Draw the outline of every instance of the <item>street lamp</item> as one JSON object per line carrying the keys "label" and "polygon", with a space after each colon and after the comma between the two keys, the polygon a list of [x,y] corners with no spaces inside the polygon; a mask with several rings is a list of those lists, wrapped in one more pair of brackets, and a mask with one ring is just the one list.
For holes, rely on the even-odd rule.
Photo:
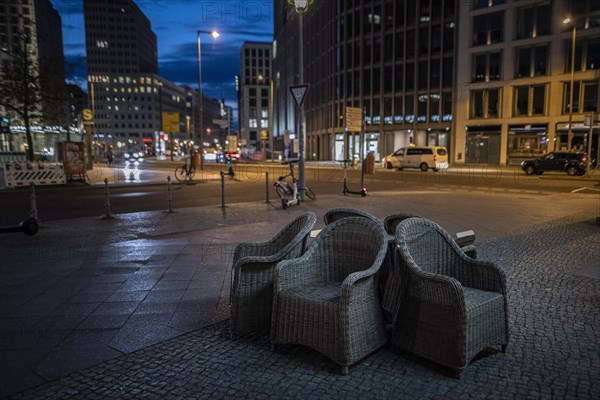
{"label": "street lamp", "polygon": [[202,171],[204,168],[204,143],[203,120],[203,105],[202,82],[201,57],[201,35],[202,33],[211,35],[214,39],[219,38],[220,34],[216,31],[205,31],[197,30],[197,43],[198,65],[198,74],[199,96],[200,111],[199,120],[200,142],[200,167]]}
{"label": "street lamp", "polygon": [[574,80],[575,53],[576,37],[576,26],[574,22],[570,17],[566,17],[563,21],[563,24],[567,25],[572,24],[572,33],[571,56],[570,88],[569,109],[569,119],[568,128],[567,143],[567,147],[570,152],[571,149],[573,133],[572,130],[573,106]]}

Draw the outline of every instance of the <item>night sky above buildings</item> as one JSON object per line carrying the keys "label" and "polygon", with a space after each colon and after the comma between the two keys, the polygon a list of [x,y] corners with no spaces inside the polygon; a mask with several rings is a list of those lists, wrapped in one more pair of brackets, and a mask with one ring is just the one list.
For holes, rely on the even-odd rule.
{"label": "night sky above buildings", "polygon": [[[212,0],[134,0],[137,5],[150,21],[152,29],[157,36],[159,75],[175,83],[196,88],[198,84],[197,49],[197,30],[208,31],[216,30],[222,35],[216,40],[206,34],[201,35],[202,76],[203,90],[204,95],[213,98],[226,100],[226,104],[237,109],[237,96],[235,90],[235,76],[239,75],[240,61],[240,49],[244,41],[272,42],[273,36],[273,0]],[[50,0],[62,18],[64,51],[67,70],[67,80],[71,83],[75,83],[86,89],[85,42],[85,34],[83,12],[83,0]]]}

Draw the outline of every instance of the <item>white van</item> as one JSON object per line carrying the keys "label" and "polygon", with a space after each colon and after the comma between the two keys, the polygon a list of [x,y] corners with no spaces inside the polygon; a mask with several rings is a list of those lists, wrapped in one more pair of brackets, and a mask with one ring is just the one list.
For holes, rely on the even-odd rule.
{"label": "white van", "polygon": [[430,169],[437,171],[440,169],[448,168],[448,153],[446,147],[406,147],[396,150],[393,154],[388,155],[382,159],[382,165],[389,169],[396,168],[400,170],[404,168],[417,168],[424,172]]}

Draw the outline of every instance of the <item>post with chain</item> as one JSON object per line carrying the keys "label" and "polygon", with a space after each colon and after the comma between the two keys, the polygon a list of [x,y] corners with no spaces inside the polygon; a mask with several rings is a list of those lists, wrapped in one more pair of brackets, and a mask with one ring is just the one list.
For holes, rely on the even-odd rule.
{"label": "post with chain", "polygon": [[225,173],[222,171],[220,171],[221,181],[221,208],[225,208]]}
{"label": "post with chain", "polygon": [[266,203],[270,203],[269,192],[269,174],[268,170],[265,174],[265,178],[266,196]]}
{"label": "post with chain", "polygon": [[31,191],[30,196],[30,205],[31,209],[30,212],[30,216],[39,222],[38,210],[37,209],[36,200],[35,185],[32,181],[30,184]]}
{"label": "post with chain", "polygon": [[108,180],[106,177],[104,180],[105,189],[104,187],[105,201],[105,211],[104,215],[101,216],[101,219],[115,219],[115,217],[111,212],[110,208],[109,189]]}
{"label": "post with chain", "polygon": [[168,208],[167,212],[169,213],[173,213],[172,206],[172,187],[171,178],[169,175],[167,178],[168,198]]}

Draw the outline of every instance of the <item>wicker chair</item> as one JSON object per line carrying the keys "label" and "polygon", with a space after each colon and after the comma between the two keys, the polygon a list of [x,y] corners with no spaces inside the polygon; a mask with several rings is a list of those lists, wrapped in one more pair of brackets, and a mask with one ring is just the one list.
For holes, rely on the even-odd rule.
{"label": "wicker chair", "polygon": [[339,220],[343,218],[352,217],[363,217],[375,221],[379,222],[379,220],[374,216],[366,212],[350,208],[333,208],[326,212],[324,216],[324,221],[325,225],[328,225],[335,221]]}
{"label": "wicker chair", "polygon": [[287,259],[298,257],[304,252],[308,236],[316,221],[316,214],[309,212],[300,216],[286,226],[272,240],[262,243],[241,243],[237,245],[234,251],[232,270],[232,282],[230,302],[231,306],[230,330],[233,337],[251,333],[269,333],[271,324],[272,286],[273,269],[278,262]]}
{"label": "wicker chair", "polygon": [[294,343],[308,346],[319,351],[341,366],[343,375],[348,373],[348,367],[385,345],[387,338],[385,326],[376,288],[375,275],[384,260],[387,250],[387,236],[381,223],[364,218],[353,217],[340,220],[327,225],[310,245],[305,254],[300,258],[280,262],[275,269],[272,327],[271,332],[272,347],[282,343]]}
{"label": "wicker chair", "polygon": [[411,218],[400,222],[395,233],[398,252],[398,265],[404,278],[405,286],[392,332],[393,345],[453,369],[459,376],[471,359],[484,349],[493,345],[500,345],[505,352],[509,336],[507,313],[506,282],[505,273],[493,263],[475,260],[466,256],[448,233],[435,223],[422,218]]}

